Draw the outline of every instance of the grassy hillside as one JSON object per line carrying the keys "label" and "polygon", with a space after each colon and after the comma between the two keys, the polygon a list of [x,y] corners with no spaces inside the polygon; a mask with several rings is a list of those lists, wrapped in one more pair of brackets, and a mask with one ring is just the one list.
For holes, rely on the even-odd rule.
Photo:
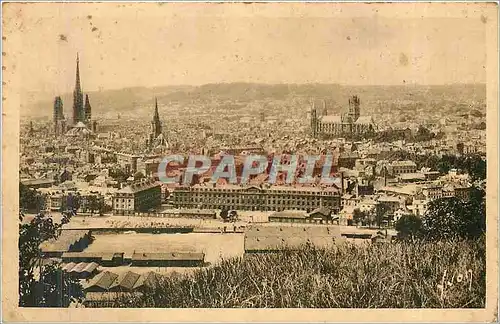
{"label": "grassy hillside", "polygon": [[[298,251],[285,251],[281,253],[248,255],[244,257],[226,260],[211,268],[202,269],[190,275],[179,275],[162,279],[160,286],[146,295],[145,298],[126,305],[130,306],[179,308],[192,307],[222,307],[315,308],[479,308],[485,307],[485,253],[484,240],[425,243],[404,243],[363,245],[343,244],[331,249],[320,249],[305,247]],[[444,282],[444,292],[440,287]]]}

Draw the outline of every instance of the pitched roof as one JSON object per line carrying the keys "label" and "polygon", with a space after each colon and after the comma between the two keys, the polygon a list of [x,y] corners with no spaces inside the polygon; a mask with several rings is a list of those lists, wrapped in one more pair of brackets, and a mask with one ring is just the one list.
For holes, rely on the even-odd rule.
{"label": "pitched roof", "polygon": [[324,123],[341,123],[342,121],[342,116],[338,115],[329,115],[321,117],[321,122]]}
{"label": "pitched roof", "polygon": [[325,207],[320,207],[315,209],[309,213],[310,216],[318,213],[325,216],[330,216],[331,212],[331,210]]}
{"label": "pitched roof", "polygon": [[91,287],[98,287],[103,289],[108,290],[114,282],[118,277],[118,275],[114,273],[108,271],[104,271],[96,276],[85,289],[89,289]]}
{"label": "pitched roof", "polygon": [[360,116],[355,122],[355,124],[374,124],[374,122],[372,116]]}
{"label": "pitched roof", "polygon": [[88,264],[82,271],[82,272],[86,272],[90,273],[97,269],[99,265],[97,263],[93,262],[89,263]]}
{"label": "pitched roof", "polygon": [[88,266],[88,264],[83,262],[81,262],[79,263],[68,272],[72,272],[81,273],[84,268]]}
{"label": "pitched roof", "polygon": [[90,233],[90,230],[63,230],[57,239],[53,239],[40,243],[40,249],[44,252],[64,252],[68,251],[71,246],[72,245],[81,239],[81,238]]}
{"label": "pitched roof", "polygon": [[111,289],[115,289],[119,288],[128,290],[132,290],[135,284],[140,277],[140,275],[136,273],[129,271],[127,271],[129,272],[121,273],[109,288]]}
{"label": "pitched roof", "polygon": [[141,275],[134,285],[133,289],[136,289],[145,286],[154,288],[158,283],[159,279],[159,275],[151,271],[150,272],[144,273]]}
{"label": "pitched roof", "polygon": [[74,268],[77,264],[73,262],[71,262],[62,266],[61,270],[69,272],[70,270]]}
{"label": "pitched roof", "polygon": [[160,183],[159,183],[155,181],[151,181],[147,179],[144,179],[144,180],[137,182],[134,183],[117,191],[117,194],[124,193],[134,193],[146,190],[152,188],[160,186]]}

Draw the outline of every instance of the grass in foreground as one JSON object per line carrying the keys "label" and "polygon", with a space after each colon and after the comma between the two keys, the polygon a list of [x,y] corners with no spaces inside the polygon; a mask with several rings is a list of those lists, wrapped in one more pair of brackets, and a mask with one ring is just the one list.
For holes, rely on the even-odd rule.
{"label": "grass in foreground", "polygon": [[306,246],[297,251],[287,250],[278,253],[258,254],[225,260],[212,268],[202,269],[190,275],[176,275],[162,279],[159,287],[145,295],[143,299],[126,304],[130,307],[201,308],[263,307],[276,308],[479,308],[485,307],[485,253],[484,240],[447,242],[376,244],[357,245],[346,243],[327,250]]}

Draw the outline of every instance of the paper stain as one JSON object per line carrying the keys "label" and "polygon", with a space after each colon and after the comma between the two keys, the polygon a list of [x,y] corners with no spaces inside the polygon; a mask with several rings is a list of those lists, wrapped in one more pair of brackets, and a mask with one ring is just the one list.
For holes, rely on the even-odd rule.
{"label": "paper stain", "polygon": [[407,66],[409,64],[409,60],[407,55],[403,53],[400,53],[399,58],[399,64],[402,66]]}

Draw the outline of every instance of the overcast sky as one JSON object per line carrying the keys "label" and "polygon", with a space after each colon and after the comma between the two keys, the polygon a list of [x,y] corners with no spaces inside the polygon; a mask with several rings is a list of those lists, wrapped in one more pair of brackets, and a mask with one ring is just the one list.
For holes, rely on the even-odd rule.
{"label": "overcast sky", "polygon": [[16,32],[10,34],[7,27],[6,55],[15,54],[15,66],[6,66],[21,79],[21,91],[40,91],[50,95],[73,91],[76,53],[80,55],[82,83],[84,91],[140,86],[157,86],[177,84],[200,84],[222,82],[306,83],[312,82],[345,84],[349,85],[436,84],[485,82],[486,43],[485,24],[487,17],[483,16],[479,6],[458,5],[438,10],[429,9],[425,4],[392,5],[328,4],[293,5],[283,4],[279,7],[263,4],[244,5],[154,4],[131,5],[109,4],[48,4],[16,5],[5,12],[16,19],[6,23]]}

